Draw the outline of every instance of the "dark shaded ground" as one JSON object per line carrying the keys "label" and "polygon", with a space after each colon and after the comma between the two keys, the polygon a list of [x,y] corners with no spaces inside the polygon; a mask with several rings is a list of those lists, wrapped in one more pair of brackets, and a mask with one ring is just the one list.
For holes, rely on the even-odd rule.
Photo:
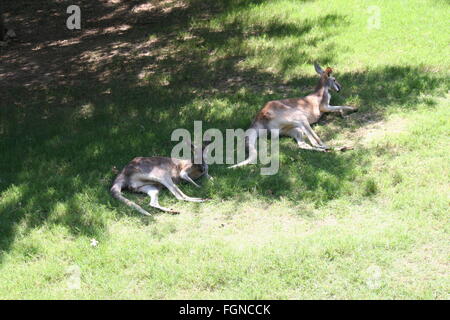
{"label": "dark shaded ground", "polygon": [[[250,34],[266,34],[271,37],[293,34],[302,40],[314,26],[326,27],[344,20],[341,16],[329,15],[318,21],[310,20],[301,28],[280,22],[263,29],[247,30],[235,23],[225,26],[221,32],[191,26],[190,20],[209,19],[214,15],[241,8],[262,1],[244,1],[230,5],[230,1],[155,1],[153,6],[144,1],[86,1],[77,1],[82,8],[82,31],[70,31],[65,28],[67,1],[49,1],[43,5],[35,1],[10,1],[5,4],[6,22],[17,31],[19,40],[8,47],[0,48],[0,93],[1,97],[0,114],[0,194],[14,185],[21,189],[20,196],[2,207],[0,229],[0,250],[7,250],[15,239],[17,226],[24,223],[29,230],[49,221],[67,226],[73,234],[96,235],[103,233],[106,219],[100,212],[102,206],[137,215],[110,199],[108,189],[116,166],[120,167],[136,155],[169,155],[171,150],[170,135],[174,128],[192,128],[194,120],[205,120],[204,130],[212,127],[220,129],[247,127],[256,111],[268,100],[307,94],[315,85],[317,77],[302,77],[283,84],[281,76],[255,69],[242,71],[236,65],[244,56],[229,56],[218,59],[210,59],[216,50],[228,45],[230,39],[243,39]],[[358,173],[356,166],[364,163],[364,150],[341,154],[322,154],[293,150],[291,141],[284,139],[281,147],[282,159],[280,174],[273,176],[259,176],[257,166],[233,172],[220,166],[212,167],[212,174],[221,178],[213,188],[194,189],[189,186],[182,186],[186,193],[215,199],[236,198],[245,193],[260,197],[278,198],[283,195],[297,202],[308,196],[319,205],[359,187],[349,185]],[[361,102],[361,113],[346,120],[333,119],[343,128],[363,126],[367,117],[382,117],[384,110],[395,102],[408,108],[420,101],[420,93],[436,90],[441,80],[417,68],[403,67],[387,67],[375,71],[338,74],[338,80],[345,85],[344,93],[332,97],[337,105],[350,96],[357,96]],[[231,112],[223,114],[196,107],[196,101],[215,108],[218,101],[225,101]],[[85,207],[78,195],[84,191],[94,197],[99,209]],[[332,64],[333,46],[322,50],[319,61]],[[67,203],[70,214],[54,215],[57,202]],[[305,55],[302,61],[284,61],[287,70],[293,63],[313,63],[312,57]],[[193,38],[185,39],[180,36],[180,31],[189,31]],[[317,176],[318,171],[326,172],[326,178]]]}

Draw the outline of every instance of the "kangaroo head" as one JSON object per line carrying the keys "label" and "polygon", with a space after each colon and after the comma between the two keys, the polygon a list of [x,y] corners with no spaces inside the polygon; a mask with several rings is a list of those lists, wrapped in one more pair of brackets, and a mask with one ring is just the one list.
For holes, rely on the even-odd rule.
{"label": "kangaroo head", "polygon": [[204,153],[204,145],[196,145],[191,142],[189,142],[191,147],[191,158],[192,162],[197,163],[195,164],[203,163],[205,154]]}
{"label": "kangaroo head", "polygon": [[314,66],[317,73],[321,76],[320,80],[320,84],[324,87],[331,88],[337,92],[339,92],[340,91],[342,87],[341,86],[332,75],[331,75],[333,71],[332,68],[328,67],[324,70],[316,63],[315,62]]}
{"label": "kangaroo head", "polygon": [[192,162],[195,164],[193,165],[199,168],[197,169],[205,174],[208,175],[208,167],[206,155],[206,147],[209,146],[205,143],[202,143],[202,145],[194,145],[191,141],[190,146],[191,144],[191,156]]}

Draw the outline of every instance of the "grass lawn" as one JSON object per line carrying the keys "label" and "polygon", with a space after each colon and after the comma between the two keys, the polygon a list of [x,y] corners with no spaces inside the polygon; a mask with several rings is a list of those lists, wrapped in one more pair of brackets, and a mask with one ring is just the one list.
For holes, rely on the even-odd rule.
{"label": "grass lawn", "polygon": [[[79,1],[82,13],[82,30],[66,30],[66,3],[48,1],[45,5],[25,0],[5,4],[6,20],[16,31],[20,40],[0,49],[0,299],[449,299],[450,285],[449,161],[450,157],[450,109],[449,2],[436,0],[334,0],[122,1]],[[317,61],[333,68],[343,91],[333,94],[331,104],[359,106],[359,111],[345,118],[329,115],[313,128],[327,145],[352,145],[354,150],[343,153],[322,153],[299,150],[294,140],[283,137],[280,144],[280,171],[274,176],[261,176],[259,164],[231,170],[224,165],[210,165],[213,181],[201,180],[202,189],[184,183],[179,187],[190,196],[212,198],[209,202],[198,204],[177,201],[167,190],[161,193],[160,204],[182,211],[175,216],[151,210],[146,195],[125,194],[155,215],[146,218],[112,198],[108,192],[117,171],[135,156],[169,155],[174,144],[169,138],[175,128],[193,129],[194,120],[203,120],[203,129],[248,128],[254,115],[267,100],[304,96],[312,91],[318,78],[311,63]],[[91,247],[91,238],[99,242]]]}

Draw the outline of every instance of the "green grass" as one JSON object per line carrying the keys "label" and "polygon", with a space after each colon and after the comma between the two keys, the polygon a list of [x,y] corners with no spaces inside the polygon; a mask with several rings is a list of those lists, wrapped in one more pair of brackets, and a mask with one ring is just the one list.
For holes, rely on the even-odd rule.
{"label": "green grass", "polygon": [[[404,0],[400,1],[242,1],[219,2],[192,1],[183,9],[173,11],[150,26],[134,26],[133,38],[120,38],[130,49],[106,64],[84,69],[78,82],[68,86],[57,82],[40,87],[10,86],[1,97],[0,117],[0,298],[33,299],[184,299],[449,299],[449,199],[450,117],[448,31],[450,8],[447,1]],[[359,106],[359,112],[344,119],[331,116],[314,128],[328,145],[353,144],[356,150],[343,153],[317,153],[297,150],[294,140],[281,139],[279,173],[273,176],[261,176],[257,165],[234,170],[215,164],[209,170],[215,181],[203,181],[201,190],[183,183],[180,188],[188,195],[212,198],[210,202],[199,204],[177,202],[166,190],[159,199],[162,204],[179,209],[183,214],[175,216],[157,212],[149,219],[111,198],[108,191],[114,177],[113,166],[120,168],[135,156],[171,155],[170,133],[177,128],[193,129],[193,120],[204,120],[203,128],[246,128],[265,101],[308,94],[318,81],[311,64],[315,61],[334,67],[343,92],[333,95],[332,103]],[[381,9],[381,29],[367,29],[368,7],[374,5]],[[72,266],[80,268],[81,289],[69,289],[67,283]],[[136,46],[154,40],[150,53],[142,56]],[[148,198],[127,192],[127,196],[147,208]],[[96,81],[105,69],[114,73],[105,81]],[[92,237],[100,241],[97,247],[89,246]],[[152,72],[139,76],[147,65]]]}

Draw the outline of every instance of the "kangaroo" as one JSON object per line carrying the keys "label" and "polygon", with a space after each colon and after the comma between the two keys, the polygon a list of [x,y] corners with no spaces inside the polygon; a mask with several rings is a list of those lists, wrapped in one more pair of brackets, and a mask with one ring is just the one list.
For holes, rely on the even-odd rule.
{"label": "kangaroo", "polygon": [[208,167],[203,156],[204,152],[202,149],[202,164],[194,164],[193,161],[166,157],[139,157],[135,158],[123,168],[114,181],[113,185],[110,190],[113,197],[121,201],[140,212],[141,214],[149,216],[150,214],[140,206],[124,197],[121,191],[126,188],[133,191],[149,194],[151,200],[149,205],[162,211],[174,214],[180,213],[175,210],[163,207],[158,203],[158,195],[164,186],[178,199],[193,202],[203,202],[209,199],[196,198],[190,197],[184,194],[176,185],[183,180],[193,183],[196,187],[200,187],[194,180],[204,176],[211,179],[208,173]]}
{"label": "kangaroo", "polygon": [[[310,125],[316,123],[324,113],[331,112],[356,111],[356,108],[349,106],[332,106],[329,104],[331,97],[329,92],[330,88],[339,93],[342,87],[332,75],[332,69],[328,67],[325,71],[316,63],[314,65],[316,72],[320,75],[320,79],[313,93],[301,98],[294,98],[270,101],[266,103],[256,116],[250,128],[249,134],[246,138],[246,142],[249,152],[249,156],[246,160],[229,167],[233,168],[246,165],[255,161],[257,157],[256,144],[257,139],[260,134],[259,130],[264,129],[269,130],[274,129],[279,130],[280,135],[290,136],[295,139],[300,149],[313,150],[323,152],[334,150],[339,150],[343,151],[349,149],[348,147],[341,147],[331,148],[325,145],[318,136],[312,129]],[[306,135],[311,144],[311,146],[304,141],[303,135]]]}

